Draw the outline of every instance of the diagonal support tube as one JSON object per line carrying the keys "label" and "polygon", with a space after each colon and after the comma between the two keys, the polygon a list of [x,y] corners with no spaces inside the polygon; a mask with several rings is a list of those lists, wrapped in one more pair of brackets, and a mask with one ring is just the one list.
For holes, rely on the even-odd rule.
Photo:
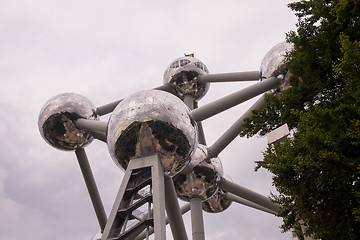
{"label": "diagonal support tube", "polygon": [[[100,116],[102,116],[112,112],[116,107],[122,100],[123,99],[106,104],[97,108],[96,110],[96,114]],[[164,84],[164,85],[154,88],[156,90],[160,90],[168,92],[170,92],[173,90],[173,86],[170,84]]]}
{"label": "diagonal support tube", "polygon": [[265,196],[248,189],[241,186],[223,178],[218,182],[219,187],[224,191],[229,192],[237,196],[245,199],[258,205],[268,209],[275,212],[279,212],[280,210],[280,205],[277,204],[272,202],[269,198]]}
{"label": "diagonal support tube", "polygon": [[165,204],[167,215],[174,240],[188,240],[185,227],[180,209],[176,194],[175,189],[172,178],[169,177],[165,179]]}
{"label": "diagonal support tube", "polygon": [[247,71],[243,72],[226,73],[214,74],[200,75],[199,80],[200,83],[219,82],[231,82],[248,81],[252,81],[259,80],[260,78],[260,72],[258,71]]}
{"label": "diagonal support tube", "polygon": [[94,138],[106,143],[107,142],[107,138],[106,134],[102,133],[94,133]]}
{"label": "diagonal support tube", "polygon": [[245,199],[228,192],[225,192],[223,196],[226,199],[230,201],[236,202],[243,205],[253,208],[272,214],[276,214],[277,212],[274,211],[263,207]]}
{"label": "diagonal support tube", "polygon": [[203,106],[193,110],[191,115],[194,120],[198,122],[202,121],[219,113],[229,109],[239,104],[259,95],[279,85],[280,80],[274,77],[269,78],[246,88],[240,90],[225,97],[219,99]]}
{"label": "diagonal support tube", "polygon": [[102,116],[112,112],[115,108],[122,100],[117,100],[119,101],[115,101],[105,105],[101,106],[96,109],[96,114],[100,116]]}
{"label": "diagonal support tube", "polygon": [[170,84],[165,84],[160,86],[152,89],[157,90],[161,90],[167,92],[172,92],[174,89],[174,85]]}
{"label": "diagonal support tube", "polygon": [[77,148],[75,152],[86,184],[96,215],[100,226],[101,232],[104,230],[107,220],[106,214],[103,206],[101,198],[99,194],[98,189],[87,158],[84,148]]}
{"label": "diagonal support tube", "polygon": [[217,157],[219,153],[223,150],[236,138],[243,128],[243,126],[245,118],[249,117],[252,115],[252,111],[260,108],[265,105],[265,103],[264,96],[261,96],[240,118],[222,135],[209,147],[208,152],[209,152],[209,156],[213,157]]}

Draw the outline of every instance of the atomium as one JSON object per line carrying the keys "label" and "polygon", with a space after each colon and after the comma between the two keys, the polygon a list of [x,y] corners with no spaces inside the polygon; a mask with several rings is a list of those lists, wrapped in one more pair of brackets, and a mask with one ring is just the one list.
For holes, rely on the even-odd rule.
{"label": "atomium", "polygon": [[107,137],[108,148],[111,155],[117,165],[125,170],[129,162],[132,158],[137,158],[151,155],[158,154],[164,168],[165,173],[171,176],[180,171],[190,160],[194,149],[197,145],[197,124],[191,119],[189,108],[178,98],[173,95],[163,91],[154,90],[139,92],[124,99],[114,110],[109,119]]}
{"label": "atomium", "polygon": [[202,98],[207,92],[209,88],[210,84],[208,83],[201,83],[199,80],[199,76],[209,74],[207,67],[199,60],[193,57],[182,57],[173,61],[167,68],[164,73],[163,80],[164,84],[170,84],[174,86],[174,94],[182,99],[183,99],[185,95],[191,95],[196,101]]}
{"label": "atomium", "polygon": [[75,121],[80,118],[94,120],[99,120],[95,112],[96,107],[86,98],[80,95],[72,93],[64,93],[53,97],[45,103],[39,115],[38,124],[40,133],[47,143],[56,148],[63,150],[74,150],[79,147],[83,147],[90,143],[93,139],[93,135],[91,132],[79,129],[75,124]]}
{"label": "atomium", "polygon": [[217,182],[223,175],[223,168],[221,163],[218,158],[208,158],[208,151],[206,146],[199,144],[195,152],[193,157],[190,162],[191,171],[186,171],[188,168],[181,172],[173,178],[175,189],[179,198],[185,201],[189,201],[193,198],[199,198],[204,201],[210,198],[215,194],[218,189]]}
{"label": "atomium", "polygon": [[[263,106],[265,94],[281,92],[289,87],[289,73],[284,60],[284,54],[292,49],[292,45],[284,42],[277,45],[268,52],[261,63],[260,71],[218,74],[210,74],[206,66],[200,61],[192,57],[184,57],[174,60],[165,71],[163,80],[164,84],[155,90],[140,91],[123,99],[97,108],[85,97],[70,93],[58,95],[46,102],[39,115],[38,124],[41,135],[51,146],[63,150],[75,150],[101,229],[92,239],[145,239],[150,233],[150,226],[154,228],[155,235],[164,236],[165,216],[164,208],[166,208],[173,234],[179,239],[186,239],[186,232],[181,214],[191,207],[193,232],[202,240],[203,224],[198,223],[202,216],[202,210],[211,213],[219,213],[229,208],[233,201],[274,214],[279,211],[280,206],[272,202],[268,198],[234,183],[224,177],[222,164],[217,156],[237,137],[242,128],[245,117],[251,116],[251,112]],[[106,216],[84,149],[95,138],[106,142],[111,157],[117,166],[126,171],[110,215]],[[202,121],[261,94],[263,94],[232,126],[209,147],[199,143],[205,143]],[[260,74],[262,81],[198,108],[196,102],[208,92],[210,82],[258,81]],[[100,115],[111,113],[108,122],[100,122],[96,112]],[[176,200],[177,198],[190,202],[180,208]],[[171,207],[166,206],[165,196],[171,200]],[[238,200],[244,198],[250,204]],[[141,211],[146,208],[146,214]]]}

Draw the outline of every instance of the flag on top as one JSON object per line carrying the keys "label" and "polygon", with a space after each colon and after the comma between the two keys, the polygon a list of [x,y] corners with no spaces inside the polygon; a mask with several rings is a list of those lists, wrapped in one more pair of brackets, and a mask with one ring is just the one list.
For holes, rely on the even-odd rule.
{"label": "flag on top", "polygon": [[194,57],[194,53],[189,53],[191,54],[184,54],[186,58],[187,57]]}

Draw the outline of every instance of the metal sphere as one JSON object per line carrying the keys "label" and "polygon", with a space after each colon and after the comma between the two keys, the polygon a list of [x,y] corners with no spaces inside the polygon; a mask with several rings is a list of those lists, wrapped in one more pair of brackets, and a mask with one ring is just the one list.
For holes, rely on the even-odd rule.
{"label": "metal sphere", "polygon": [[[210,198],[205,201],[202,202],[202,209],[207,212],[212,213],[218,213],[223,211],[230,207],[230,206],[232,203],[233,202],[224,198],[224,193],[225,193],[222,189],[218,189],[218,191]],[[228,180],[230,181],[232,180],[228,177],[224,177]]]}
{"label": "metal sphere", "polygon": [[83,147],[88,144],[93,140],[93,133],[77,128],[74,122],[79,118],[97,120],[99,119],[95,112],[96,107],[85,97],[74,93],[66,93],[55,96],[46,102],[40,112],[38,120],[38,125],[41,136],[53,147],[63,150],[74,150],[79,147]]}
{"label": "metal sphere", "polygon": [[183,99],[184,95],[189,95],[193,96],[194,100],[198,100],[202,98],[207,92],[209,88],[210,84],[208,83],[202,83],[198,81],[199,76],[208,74],[209,72],[206,66],[199,60],[193,57],[182,57],[175,60],[169,65],[165,71],[163,80],[164,84],[170,84],[174,85],[174,94],[179,97]]}
{"label": "metal sphere", "polygon": [[280,86],[280,91],[285,90],[290,87],[289,79],[290,77],[290,73],[287,68],[286,64],[284,63],[285,55],[285,54],[293,49],[293,44],[284,41],[276,45],[272,48],[270,50],[265,56],[262,61],[260,67],[261,77],[264,78],[276,77],[281,78],[283,79]]}
{"label": "metal sphere", "polygon": [[214,158],[208,159],[208,150],[206,146],[202,145],[198,145],[198,147],[195,152],[188,166],[185,170],[191,167],[193,168],[189,171],[184,171],[180,173],[173,178],[175,189],[179,198],[185,201],[190,201],[191,198],[199,198],[204,201],[210,198],[217,192],[218,188],[217,181],[222,177],[223,173],[223,168],[221,162],[218,158]]}
{"label": "metal sphere", "polygon": [[190,118],[190,109],[177,97],[167,92],[156,90],[138,92],[128,97],[118,104],[110,117],[108,125],[107,140],[109,152],[116,164],[121,168],[126,169],[131,158],[137,158],[155,154],[158,154],[163,166],[165,174],[172,176],[179,172],[190,160],[194,150],[197,146],[197,123]]}

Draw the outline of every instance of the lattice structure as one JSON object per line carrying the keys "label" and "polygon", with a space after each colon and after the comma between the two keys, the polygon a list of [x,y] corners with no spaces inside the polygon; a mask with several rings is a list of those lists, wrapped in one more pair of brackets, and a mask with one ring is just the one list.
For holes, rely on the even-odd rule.
{"label": "lattice structure", "polygon": [[[190,55],[174,60],[167,68],[164,75],[163,85],[151,90],[142,91],[112,103],[97,108],[85,97],[75,94],[61,94],[49,100],[41,110],[38,123],[40,132],[45,140],[54,147],[62,150],[75,151],[102,231],[92,239],[108,240],[113,239],[143,239],[154,233],[154,239],[165,239],[165,224],[170,223],[173,239],[188,239],[182,215],[191,208],[192,239],[197,240],[205,240],[202,210],[215,213],[227,210],[233,201],[273,214],[279,211],[279,206],[271,202],[269,198],[245,188],[231,181],[223,175],[223,169],[218,156],[240,133],[245,118],[252,115],[252,110],[261,108],[264,104],[264,96],[260,97],[238,120],[211,145],[207,147],[201,122],[206,119],[261,94],[279,94],[288,87],[289,73],[283,61],[285,52],[291,49],[291,44],[281,43],[269,51],[264,58],[259,71],[216,74],[210,74],[205,64]],[[124,170],[125,174],[109,217],[107,219],[84,149],[94,138],[105,142],[116,165]],[[259,81],[255,84],[198,108],[198,102],[207,92],[211,82],[233,82],[236,81]],[[108,123],[101,121],[100,116],[111,113]],[[177,197],[189,202],[180,208]]]}

